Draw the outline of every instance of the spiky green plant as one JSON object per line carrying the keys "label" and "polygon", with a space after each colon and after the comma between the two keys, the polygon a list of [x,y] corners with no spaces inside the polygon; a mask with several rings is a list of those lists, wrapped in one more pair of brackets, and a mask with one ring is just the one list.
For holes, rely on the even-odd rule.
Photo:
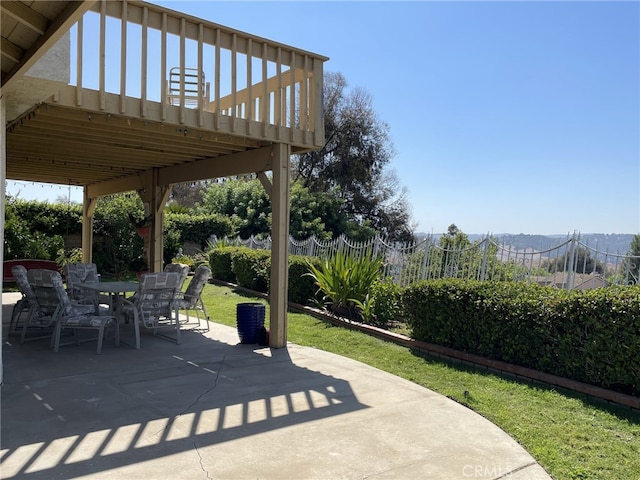
{"label": "spiky green plant", "polygon": [[355,302],[364,303],[372,284],[379,278],[383,264],[382,259],[366,254],[359,256],[352,254],[347,254],[342,251],[337,251],[332,257],[325,259],[319,267],[308,262],[310,272],[306,275],[311,276],[318,287],[318,292],[322,292],[324,306],[333,312],[340,314],[353,315]]}

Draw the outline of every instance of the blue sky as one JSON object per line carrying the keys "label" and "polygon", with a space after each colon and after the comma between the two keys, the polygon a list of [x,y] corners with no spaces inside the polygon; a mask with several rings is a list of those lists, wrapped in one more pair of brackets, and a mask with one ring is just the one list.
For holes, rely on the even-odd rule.
{"label": "blue sky", "polygon": [[[388,123],[396,154],[391,163],[408,193],[418,231],[443,233],[452,222],[466,233],[505,233],[562,234],[576,230],[586,233],[640,233],[640,2],[467,2],[445,1],[419,2],[268,2],[154,1],[166,7],[330,57],[324,70],[343,73],[351,87],[361,87],[373,95],[373,107],[381,119]],[[50,198],[68,194],[66,189],[52,188]]]}

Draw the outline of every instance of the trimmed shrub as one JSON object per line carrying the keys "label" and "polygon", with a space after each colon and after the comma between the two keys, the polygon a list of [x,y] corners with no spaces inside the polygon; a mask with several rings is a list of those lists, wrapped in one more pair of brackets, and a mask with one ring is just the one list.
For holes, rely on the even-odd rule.
{"label": "trimmed shrub", "polygon": [[584,291],[567,291],[518,282],[482,282],[447,279],[421,282],[406,288],[402,296],[405,317],[412,331],[413,338],[592,384],[630,393],[640,394],[640,287],[610,287]]}
{"label": "trimmed shrub", "polygon": [[381,327],[385,327],[391,322],[395,320],[400,312],[401,287],[390,281],[376,281],[372,286],[370,294],[372,299],[372,313],[376,323]]}
{"label": "trimmed shrub", "polygon": [[545,358],[549,359],[551,369],[559,375],[581,381],[595,384],[629,393],[640,394],[640,286],[613,286],[597,289],[571,292],[554,305],[554,318],[549,326],[547,350],[543,352]]}
{"label": "trimmed shrub", "polygon": [[205,249],[208,241],[213,236],[221,238],[232,234],[233,230],[232,222],[229,218],[222,215],[213,214],[209,215],[197,215],[174,213],[168,213],[165,217],[165,231],[176,230],[180,232],[180,238],[181,242],[193,242],[199,244],[201,249]]}
{"label": "trimmed shrub", "polygon": [[212,277],[219,280],[233,283],[236,282],[236,277],[232,267],[232,260],[234,253],[242,249],[242,247],[220,247],[209,250],[209,262],[212,273]]}
{"label": "trimmed shrub", "polygon": [[308,274],[310,270],[307,262],[311,262],[315,265],[320,265],[320,260],[316,258],[311,259],[303,256],[291,255],[289,258],[289,276],[288,287],[289,301],[304,305],[318,303],[313,300],[316,296],[317,287],[315,286],[314,281]]}
{"label": "trimmed shrub", "polygon": [[235,275],[238,285],[259,292],[267,292],[269,284],[271,262],[270,251],[260,250],[253,250],[246,248],[241,248],[232,253],[232,270]]}

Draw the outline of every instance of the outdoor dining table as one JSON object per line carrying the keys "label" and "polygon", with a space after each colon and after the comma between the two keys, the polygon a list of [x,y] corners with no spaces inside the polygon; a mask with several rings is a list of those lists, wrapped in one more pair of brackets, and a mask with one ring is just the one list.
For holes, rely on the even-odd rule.
{"label": "outdoor dining table", "polygon": [[[110,313],[116,316],[124,316],[121,301],[126,298],[126,293],[138,292],[139,283],[136,281],[99,281],[101,282],[81,283],[76,286],[88,290],[109,294],[110,298]],[[135,340],[135,348],[140,349],[140,331],[138,322],[134,322]]]}

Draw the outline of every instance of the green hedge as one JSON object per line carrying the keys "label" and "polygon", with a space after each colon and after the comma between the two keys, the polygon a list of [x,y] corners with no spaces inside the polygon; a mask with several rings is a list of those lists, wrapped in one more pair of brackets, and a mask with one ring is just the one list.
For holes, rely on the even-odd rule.
{"label": "green hedge", "polygon": [[271,252],[266,250],[254,250],[246,248],[242,248],[237,250],[232,256],[232,269],[239,286],[259,292],[268,292],[271,263]]}
{"label": "green hedge", "polygon": [[204,249],[211,236],[214,235],[219,238],[225,238],[233,233],[233,228],[231,220],[225,216],[216,214],[204,215],[196,215],[172,213],[165,214],[165,231],[175,230],[179,231],[182,242],[188,241],[200,244],[201,248]]}
{"label": "green hedge", "polygon": [[640,393],[640,287],[612,287],[590,290],[569,292],[531,284],[511,282],[479,282],[448,279],[421,282],[408,287],[402,294],[403,314],[412,331],[413,338],[592,384],[630,393]]}
{"label": "green hedge", "polygon": [[[4,257],[8,259],[15,258],[35,258],[55,260],[65,245],[65,239],[72,235],[80,235],[82,230],[82,205],[27,201],[6,196]],[[131,192],[99,198],[94,214],[94,236],[93,255],[99,271],[118,276],[128,268],[133,268],[133,263],[143,254],[143,244],[126,214],[139,218],[144,216],[142,202],[136,193]],[[186,241],[197,243],[204,251],[210,236],[227,237],[233,233],[233,225],[229,218],[219,214],[201,215],[192,215],[167,212],[164,218],[164,261],[169,263]]]}
{"label": "green hedge", "polygon": [[[241,286],[262,292],[266,294],[268,290],[270,271],[270,251],[251,250],[245,247],[219,247],[209,250],[210,265],[212,272],[212,277],[216,279],[237,284]],[[301,304],[313,304],[317,289],[311,277],[305,275],[309,270],[304,256],[290,255],[289,260],[289,271],[288,294],[289,301]],[[315,264],[320,262],[316,259],[312,259]]]}
{"label": "green hedge", "polygon": [[289,256],[289,268],[288,295],[289,301],[304,305],[312,305],[316,303],[312,300],[317,298],[316,294],[317,288],[312,277],[305,275],[310,271],[306,259],[319,266],[321,262],[316,258],[309,259],[308,257],[296,255]]}
{"label": "green hedge", "polygon": [[243,247],[222,247],[211,249],[208,253],[210,266],[213,278],[227,282],[235,283],[237,280],[232,268],[232,258],[235,253]]}

